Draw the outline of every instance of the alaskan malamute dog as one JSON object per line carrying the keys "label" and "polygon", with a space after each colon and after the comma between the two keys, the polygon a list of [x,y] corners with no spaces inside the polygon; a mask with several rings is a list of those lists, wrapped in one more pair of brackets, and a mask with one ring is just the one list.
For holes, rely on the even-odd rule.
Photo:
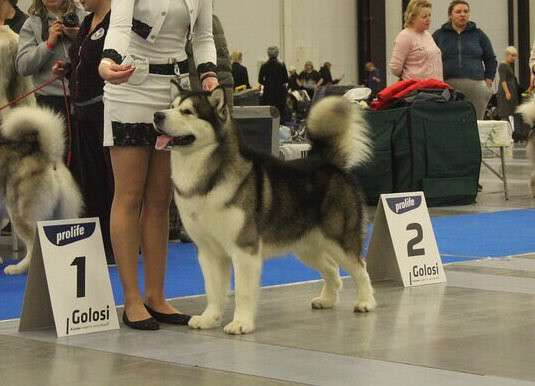
{"label": "alaskan malamute dog", "polygon": [[211,94],[197,93],[181,90],[171,109],[155,113],[154,121],[157,129],[168,137],[159,141],[157,149],[171,145],[172,178],[174,185],[176,203],[186,230],[196,245],[204,277],[208,303],[204,312],[190,320],[189,327],[201,329],[209,329],[220,325],[232,267],[235,275],[235,308],[233,321],[223,328],[227,334],[244,334],[254,331],[256,307],[263,259],[293,252],[306,264],[318,270],[325,280],[321,295],[311,300],[312,309],[332,308],[336,303],[342,283],[339,274],[339,265],[350,273],[358,288],[353,310],[360,312],[372,311],[376,305],[373,289],[364,262],[360,256],[366,223],[363,197],[347,170],[365,161],[370,153],[365,122],[351,103],[340,97],[325,98],[313,107],[308,120],[309,134],[318,158],[285,162],[240,148],[237,129],[230,116],[222,88],[217,88]]}
{"label": "alaskan malamute dog", "polygon": [[[6,24],[0,27],[0,63],[3,63],[0,67],[0,108],[6,105],[17,97],[25,94],[33,88],[32,82],[30,77],[25,77],[21,76],[16,72],[15,65],[15,60],[18,48],[18,35],[11,30]],[[18,106],[35,104],[35,97],[31,95],[18,102]],[[3,112],[0,112],[0,122],[1,118]]]}
{"label": "alaskan malamute dog", "polygon": [[37,107],[17,107],[6,114],[0,126],[0,203],[6,208],[15,232],[25,244],[27,249],[26,255],[18,264],[7,266],[4,271],[7,274],[18,274],[26,272],[30,262],[37,221],[55,219],[78,218],[82,210],[82,199],[77,185],[63,162],[65,143],[63,119],[49,110]]}
{"label": "alaskan malamute dog", "polygon": [[529,134],[527,145],[527,155],[531,165],[530,187],[532,196],[535,197],[535,137],[533,127],[535,124],[535,97],[529,101],[524,103],[517,108],[517,112],[521,114],[525,122],[525,123],[529,124],[532,128]]}

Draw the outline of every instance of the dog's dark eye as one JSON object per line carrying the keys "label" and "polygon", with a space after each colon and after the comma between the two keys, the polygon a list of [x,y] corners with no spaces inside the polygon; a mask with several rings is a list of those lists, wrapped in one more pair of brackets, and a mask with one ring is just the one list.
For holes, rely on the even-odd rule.
{"label": "dog's dark eye", "polygon": [[191,110],[187,109],[183,110],[180,112],[184,115],[193,115],[193,112]]}

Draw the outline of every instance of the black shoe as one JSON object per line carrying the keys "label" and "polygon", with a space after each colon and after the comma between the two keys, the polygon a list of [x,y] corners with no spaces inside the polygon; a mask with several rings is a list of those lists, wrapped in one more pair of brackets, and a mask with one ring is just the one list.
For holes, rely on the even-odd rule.
{"label": "black shoe", "polygon": [[152,317],[149,318],[144,320],[136,321],[131,321],[129,320],[125,311],[123,311],[123,314],[122,319],[124,324],[129,327],[134,329],[141,330],[157,330],[159,329],[159,325],[157,321]]}
{"label": "black shoe", "polygon": [[187,325],[191,317],[190,315],[177,313],[169,314],[160,313],[152,309],[147,305],[145,304],[146,309],[153,318],[159,322],[168,324],[183,325]]}

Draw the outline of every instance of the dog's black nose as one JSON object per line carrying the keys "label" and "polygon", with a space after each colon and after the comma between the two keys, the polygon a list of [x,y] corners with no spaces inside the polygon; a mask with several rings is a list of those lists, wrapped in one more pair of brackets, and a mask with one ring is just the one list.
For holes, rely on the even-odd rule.
{"label": "dog's black nose", "polygon": [[154,123],[157,124],[163,122],[165,119],[165,113],[161,112],[155,112],[154,115]]}

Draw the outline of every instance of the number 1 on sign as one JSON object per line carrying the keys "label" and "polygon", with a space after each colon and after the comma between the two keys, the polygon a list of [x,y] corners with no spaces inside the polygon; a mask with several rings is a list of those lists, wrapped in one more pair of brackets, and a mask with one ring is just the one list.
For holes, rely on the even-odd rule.
{"label": "number 1 on sign", "polygon": [[80,257],[76,257],[71,264],[71,266],[76,266],[77,268],[77,298],[81,298],[85,297],[85,275],[86,259],[85,255]]}

